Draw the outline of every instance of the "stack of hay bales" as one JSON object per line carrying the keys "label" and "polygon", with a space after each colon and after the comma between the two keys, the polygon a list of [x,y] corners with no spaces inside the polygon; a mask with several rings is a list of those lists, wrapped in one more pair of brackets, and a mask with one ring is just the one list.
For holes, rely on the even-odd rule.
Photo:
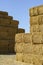
{"label": "stack of hay bales", "polygon": [[24,62],[31,63],[35,65],[42,65],[43,63],[43,5],[36,7],[30,9],[30,33],[27,33],[23,34],[25,33],[20,34],[16,34],[15,41],[16,44],[15,45],[16,56],[16,60]]}
{"label": "stack of hay bales", "polygon": [[43,29],[43,5],[40,6],[31,8],[30,11],[30,32],[43,32],[42,27]]}
{"label": "stack of hay bales", "polygon": [[[34,45],[32,41],[32,34],[31,33],[20,33],[20,34],[16,34],[16,37],[15,37],[15,43],[17,43],[15,44],[15,48],[14,48],[16,53],[16,59],[17,61],[25,62],[25,63],[34,64],[34,65],[38,65],[38,64],[41,65],[41,61],[40,61],[40,58],[42,58],[42,56],[40,52],[41,52],[41,49],[40,48],[42,47],[40,45]],[[36,63],[37,60],[37,63]],[[40,50],[40,51],[39,51]]]}
{"label": "stack of hay bales", "polygon": [[13,17],[12,16],[8,16],[8,12],[6,12],[0,11],[0,53],[7,53],[14,52],[14,48],[15,40],[15,34],[18,33],[18,23],[20,23],[16,20],[13,20]]}
{"label": "stack of hay bales", "polygon": [[[33,59],[33,64],[36,65],[42,65],[43,57],[42,53],[43,55],[43,50],[42,52],[43,48],[42,50],[43,44],[43,29],[42,31],[43,25],[43,5],[40,6],[31,8],[30,11],[30,32],[32,35],[32,51],[33,57],[32,55]],[[36,61],[37,59],[37,63]]]}
{"label": "stack of hay bales", "polygon": [[40,6],[31,8],[30,11],[30,33],[32,33],[32,41],[34,50],[33,48],[34,55],[35,54],[36,54],[40,55],[38,54],[42,55],[42,51],[43,43],[43,5]]}
{"label": "stack of hay bales", "polygon": [[[33,53],[32,52],[32,37],[31,33],[18,33],[20,34],[16,34],[15,39],[15,49],[14,47],[16,54],[16,60],[19,61],[25,62],[29,62],[30,60],[25,59],[28,58],[29,57],[25,55]],[[30,61],[30,63],[31,63],[31,62]],[[26,57],[26,58],[25,58],[25,57]]]}
{"label": "stack of hay bales", "polygon": [[23,33],[18,33],[15,38],[15,45],[14,49],[16,53],[16,60],[19,61],[23,61],[23,48],[24,44],[23,39]]}
{"label": "stack of hay bales", "polygon": [[9,44],[9,53],[12,52],[14,52],[14,48],[15,42],[15,34],[19,33],[18,32],[18,27],[19,21],[15,20],[11,20],[10,23],[10,25],[8,27],[8,31],[9,41],[10,39]]}

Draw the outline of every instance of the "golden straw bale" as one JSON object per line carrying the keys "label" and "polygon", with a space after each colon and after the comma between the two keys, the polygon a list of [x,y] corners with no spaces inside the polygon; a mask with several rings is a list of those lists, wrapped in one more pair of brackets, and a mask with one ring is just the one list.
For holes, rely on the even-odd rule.
{"label": "golden straw bale", "polygon": [[30,32],[39,32],[39,25],[37,24],[38,25],[34,25],[30,26]]}
{"label": "golden straw bale", "polygon": [[23,62],[23,53],[16,53],[16,60],[19,61]]}
{"label": "golden straw bale", "polygon": [[33,54],[40,55],[42,54],[41,47],[42,49],[42,44],[36,44],[31,46],[33,47],[32,48]]}
{"label": "golden straw bale", "polygon": [[15,46],[14,50],[15,48],[15,52],[19,53],[22,52],[23,52],[24,47],[24,43],[16,43]]}
{"label": "golden straw bale", "polygon": [[38,7],[38,11],[39,15],[43,14],[43,5],[39,6]]}
{"label": "golden straw bale", "polygon": [[30,16],[34,16],[43,14],[43,5],[41,5],[36,7],[30,8],[29,12],[30,14]]}
{"label": "golden straw bale", "polygon": [[32,7],[34,8],[30,8],[29,12],[31,17],[34,16],[38,15],[38,7]]}
{"label": "golden straw bale", "polygon": [[39,19],[38,16],[32,16],[34,17],[30,17],[30,25],[34,25],[38,24]]}
{"label": "golden straw bale", "polygon": [[23,54],[23,58],[24,62],[32,64],[31,63],[33,64],[33,58],[32,54]]}
{"label": "golden straw bale", "polygon": [[23,53],[33,53],[33,52],[32,45],[33,47],[32,43],[25,43],[23,49]]}
{"label": "golden straw bale", "polygon": [[25,34],[21,33],[17,33],[19,34],[16,34],[15,38],[15,42],[19,43],[23,42],[23,35]]}
{"label": "golden straw bale", "polygon": [[30,33],[25,33],[23,37],[25,43],[32,43],[32,34]]}
{"label": "golden straw bale", "polygon": [[40,56],[42,55],[33,55],[33,64],[36,65],[41,65]]}
{"label": "golden straw bale", "polygon": [[23,58],[24,62],[28,63],[32,63],[34,65],[41,65],[40,57],[41,58],[43,57],[41,55],[29,54],[23,54]]}
{"label": "golden straw bale", "polygon": [[40,32],[34,32],[32,35],[32,40],[34,44],[38,44],[42,43],[42,33]]}

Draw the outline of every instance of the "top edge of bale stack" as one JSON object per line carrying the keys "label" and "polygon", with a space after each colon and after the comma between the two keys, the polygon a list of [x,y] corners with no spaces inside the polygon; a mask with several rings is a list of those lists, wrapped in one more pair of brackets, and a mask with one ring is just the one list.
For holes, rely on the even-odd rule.
{"label": "top edge of bale stack", "polygon": [[0,15],[3,15],[8,16],[8,12],[2,11],[0,11]]}
{"label": "top edge of bale stack", "polygon": [[11,20],[11,25],[18,25],[19,23],[19,21],[17,20]]}
{"label": "top edge of bale stack", "polygon": [[8,16],[0,15],[0,18],[12,20],[14,18],[12,16]]}
{"label": "top edge of bale stack", "polygon": [[18,33],[25,33],[25,29],[21,28],[18,28]]}
{"label": "top edge of bale stack", "polygon": [[28,15],[32,16],[43,15],[43,5],[39,5],[41,6],[35,6],[37,7],[30,8],[29,12],[30,14]]}

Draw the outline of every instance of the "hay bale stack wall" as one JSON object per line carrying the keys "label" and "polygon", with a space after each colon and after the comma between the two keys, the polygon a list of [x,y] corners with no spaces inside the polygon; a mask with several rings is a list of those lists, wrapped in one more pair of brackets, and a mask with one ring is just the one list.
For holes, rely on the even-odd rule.
{"label": "hay bale stack wall", "polygon": [[[15,36],[18,32],[19,34],[18,30],[19,28],[18,27],[19,21],[17,20],[13,20],[13,17],[8,15],[8,12],[0,11],[0,53],[3,53],[1,54],[6,53],[14,53],[15,51],[14,50],[15,40]],[[22,31],[21,30],[21,32],[22,32]]]}
{"label": "hay bale stack wall", "polygon": [[20,33],[16,34],[15,39],[15,49],[14,47],[16,54],[16,60],[19,61],[20,61],[33,64],[34,65],[43,65],[43,5],[35,7],[34,7],[29,10],[30,12],[30,33]]}

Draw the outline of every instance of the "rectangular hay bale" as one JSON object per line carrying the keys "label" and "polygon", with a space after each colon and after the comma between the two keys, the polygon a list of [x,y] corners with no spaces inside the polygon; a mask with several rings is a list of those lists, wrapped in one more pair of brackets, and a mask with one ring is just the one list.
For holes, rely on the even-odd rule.
{"label": "rectangular hay bale", "polygon": [[34,32],[32,35],[32,40],[34,44],[38,44],[42,43],[42,36],[41,32]]}
{"label": "rectangular hay bale", "polygon": [[28,54],[23,54],[23,58],[24,62],[29,63],[35,65],[41,65],[40,56],[40,55]]}
{"label": "rectangular hay bale", "polygon": [[33,58],[32,54],[23,54],[23,59],[25,63],[28,63],[33,64]]}
{"label": "rectangular hay bale", "polygon": [[38,24],[36,25],[31,25],[30,30],[31,34],[33,32],[39,32],[39,25]]}
{"label": "rectangular hay bale", "polygon": [[38,16],[32,16],[34,17],[30,17],[30,25],[34,25],[38,24],[39,19]]}
{"label": "rectangular hay bale", "polygon": [[8,27],[0,26],[0,32],[3,31],[3,32],[7,32],[8,31]]}
{"label": "rectangular hay bale", "polygon": [[25,43],[23,49],[23,53],[26,53],[28,54],[31,53],[29,54],[33,53],[32,45],[33,46],[31,43]]}
{"label": "rectangular hay bale", "polygon": [[34,25],[38,24],[40,24],[38,25],[43,24],[43,15],[40,15],[36,16],[30,17],[30,25]]}
{"label": "rectangular hay bale", "polygon": [[10,32],[15,33],[17,32],[17,28],[16,27],[12,27],[8,26],[7,29],[8,27],[8,32],[12,33]]}
{"label": "rectangular hay bale", "polygon": [[18,28],[19,21],[17,20],[11,20],[10,25],[14,27],[17,26]]}
{"label": "rectangular hay bale", "polygon": [[0,25],[5,25],[5,26],[10,24],[10,20],[8,19],[0,18]]}
{"label": "rectangular hay bale", "polygon": [[20,33],[16,34],[15,38],[15,42],[20,43],[24,41],[23,38],[24,33],[23,35],[23,33]]}
{"label": "rectangular hay bale", "polygon": [[11,32],[11,34],[9,31],[7,39],[10,39],[15,40],[15,36],[16,34]]}
{"label": "rectangular hay bale", "polygon": [[39,6],[38,7],[38,11],[39,15],[43,14],[43,5]]}
{"label": "rectangular hay bale", "polygon": [[41,55],[33,55],[33,65],[42,65],[41,61],[40,60]]}
{"label": "rectangular hay bale", "polygon": [[23,53],[16,53],[16,61],[19,61],[23,62]]}
{"label": "rectangular hay bale", "polygon": [[38,7],[34,7],[29,9],[31,10],[29,12],[31,17],[34,16],[38,15]]}
{"label": "rectangular hay bale", "polygon": [[43,5],[42,5],[35,7],[31,8],[29,14],[30,12],[30,16],[34,16],[43,14]]}
{"label": "rectangular hay bale", "polygon": [[42,44],[36,44],[32,46],[32,48],[33,54],[40,55],[42,54],[41,47],[42,49]]}
{"label": "rectangular hay bale", "polygon": [[5,46],[9,44],[9,40],[0,40],[0,46]]}
{"label": "rectangular hay bale", "polygon": [[0,30],[0,39],[4,39],[5,37],[5,40],[8,36],[8,32],[2,32],[4,31],[1,32]]}
{"label": "rectangular hay bale", "polygon": [[4,40],[9,39],[15,39],[15,33],[14,35],[11,31],[11,33],[7,31],[8,32],[2,32],[4,31],[1,32],[0,30],[0,41],[2,39],[6,39]]}
{"label": "rectangular hay bale", "polygon": [[8,53],[8,47],[9,41],[7,40],[0,40],[0,53]]}
{"label": "rectangular hay bale", "polygon": [[24,43],[16,43],[15,46],[14,50],[16,51],[14,52],[21,53],[22,53],[24,48]]}
{"label": "rectangular hay bale", "polygon": [[26,33],[23,35],[23,39],[25,43],[32,43],[32,34],[30,33]]}

